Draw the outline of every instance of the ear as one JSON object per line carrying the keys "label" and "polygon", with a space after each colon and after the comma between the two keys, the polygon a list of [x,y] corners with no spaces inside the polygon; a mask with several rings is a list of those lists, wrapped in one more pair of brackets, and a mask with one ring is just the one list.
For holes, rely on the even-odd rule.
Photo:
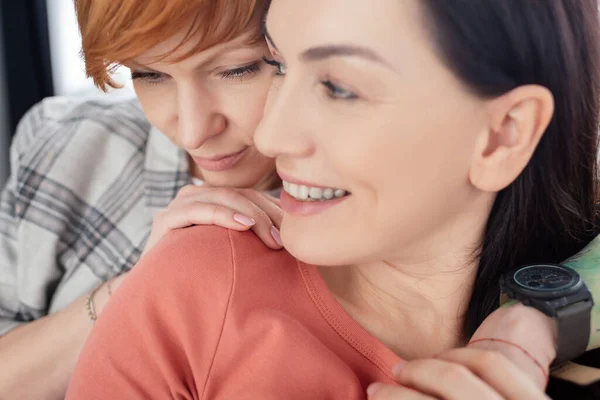
{"label": "ear", "polygon": [[554,110],[554,100],[550,91],[544,87],[536,85],[529,85],[519,87],[499,97],[489,101],[487,105],[487,123],[486,130],[478,138],[469,174],[470,183],[480,190],[488,192],[497,192],[507,187],[519,176],[529,162],[536,148],[551,120]]}

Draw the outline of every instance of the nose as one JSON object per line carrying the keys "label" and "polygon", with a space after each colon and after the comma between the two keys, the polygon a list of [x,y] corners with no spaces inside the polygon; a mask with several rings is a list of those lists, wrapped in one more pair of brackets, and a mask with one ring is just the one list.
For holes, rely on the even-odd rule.
{"label": "nose", "polygon": [[293,83],[287,76],[285,83],[275,83],[268,96],[263,118],[256,131],[254,139],[257,149],[263,154],[272,158],[284,156],[305,157],[311,154],[314,150],[314,143],[311,136],[312,129],[315,125],[316,114],[311,111],[309,93],[304,93],[300,90],[294,89]]}
{"label": "nose", "polygon": [[178,141],[180,146],[187,150],[195,150],[202,146],[205,142],[211,138],[219,135],[224,131],[227,126],[227,118],[221,111],[218,102],[208,89],[189,85],[187,87],[183,87],[179,90],[178,101]]}

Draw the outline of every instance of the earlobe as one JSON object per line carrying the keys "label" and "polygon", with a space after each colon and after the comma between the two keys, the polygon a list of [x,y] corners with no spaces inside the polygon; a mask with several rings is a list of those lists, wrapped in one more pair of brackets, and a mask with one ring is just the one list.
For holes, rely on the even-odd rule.
{"label": "earlobe", "polygon": [[480,190],[488,192],[497,192],[505,188],[513,182],[521,173],[525,169],[551,120],[554,109],[554,103],[552,95],[548,89],[535,85],[521,86],[498,98],[491,100],[489,106],[489,118],[487,130],[481,136],[473,158],[469,178],[472,184]]}

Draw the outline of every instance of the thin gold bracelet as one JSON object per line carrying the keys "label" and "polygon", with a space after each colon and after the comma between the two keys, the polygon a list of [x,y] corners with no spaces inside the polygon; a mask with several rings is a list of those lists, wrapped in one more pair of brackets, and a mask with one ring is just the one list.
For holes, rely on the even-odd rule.
{"label": "thin gold bracelet", "polygon": [[112,289],[112,285],[113,281],[120,275],[116,275],[107,281],[106,286],[107,284],[107,290],[110,298],[111,297],[112,297],[113,292]]}
{"label": "thin gold bracelet", "polygon": [[89,319],[94,323],[95,323],[97,319],[97,315],[95,309],[93,298],[96,293],[101,287],[103,285],[101,285],[92,291],[87,295],[85,305]]}

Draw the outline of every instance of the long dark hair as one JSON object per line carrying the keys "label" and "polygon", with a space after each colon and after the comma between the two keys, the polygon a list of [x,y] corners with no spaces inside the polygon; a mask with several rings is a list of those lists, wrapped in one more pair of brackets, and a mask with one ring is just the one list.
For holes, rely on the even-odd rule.
{"label": "long dark hair", "polygon": [[524,84],[540,84],[552,92],[555,102],[554,116],[530,163],[514,183],[498,194],[487,224],[487,229],[479,250],[479,268],[464,327],[464,335],[469,338],[479,325],[498,305],[498,280],[501,273],[516,266],[536,262],[560,262],[580,250],[596,234],[595,211],[597,196],[597,147],[600,83],[598,1],[594,0],[422,0],[427,29],[432,33],[442,59],[469,88],[482,97],[493,98]]}

